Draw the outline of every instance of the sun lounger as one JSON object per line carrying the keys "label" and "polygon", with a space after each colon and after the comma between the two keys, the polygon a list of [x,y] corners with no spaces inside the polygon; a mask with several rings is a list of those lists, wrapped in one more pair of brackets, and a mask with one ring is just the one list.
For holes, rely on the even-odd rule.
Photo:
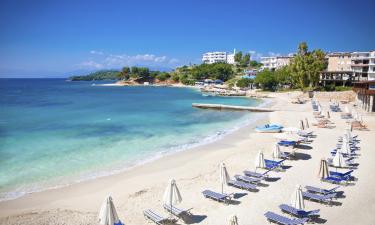
{"label": "sun lounger", "polygon": [[350,170],[344,173],[337,172],[331,171],[329,171],[330,176],[343,177],[350,177],[352,172],[355,170]]}
{"label": "sun lounger", "polygon": [[350,178],[351,177],[342,177],[330,176],[321,180],[323,181],[336,184],[347,184],[349,182]]}
{"label": "sun lounger", "polygon": [[265,163],[268,164],[272,164],[279,165],[286,160],[284,159],[277,161],[273,160],[265,159]]}
{"label": "sun lounger", "polygon": [[249,191],[253,191],[257,190],[257,186],[253,184],[247,183],[242,181],[234,180],[229,180],[228,183],[228,185],[241,189],[247,190]]}
{"label": "sun lounger", "polygon": [[143,210],[144,217],[149,220],[159,225],[162,225],[168,222],[170,222],[170,219],[162,217],[156,213],[149,209],[144,211]]}
{"label": "sun lounger", "polygon": [[277,144],[281,146],[289,147],[290,146],[295,146],[297,143],[294,141],[288,141],[282,140],[284,141],[279,141]]}
{"label": "sun lounger", "polygon": [[204,197],[212,199],[217,201],[226,203],[231,199],[230,195],[226,194],[223,194],[208,190],[206,190],[201,193],[205,196]]}
{"label": "sun lounger", "polygon": [[188,212],[192,209],[184,210],[180,209],[175,207],[176,206],[166,205],[168,204],[163,204],[164,209],[176,216],[180,218],[184,216],[185,215],[190,215],[190,212]]}
{"label": "sun lounger", "polygon": [[302,224],[306,223],[309,219],[307,218],[291,219],[287,217],[282,216],[278,214],[269,211],[264,214],[268,221],[271,222],[284,225],[295,225]]}
{"label": "sun lounger", "polygon": [[308,192],[302,192],[304,198],[306,199],[315,201],[323,203],[330,204],[332,199],[336,197],[336,194],[333,194],[321,195]]}
{"label": "sun lounger", "polygon": [[305,187],[308,192],[321,194],[324,195],[332,194],[336,194],[336,190],[341,186],[337,186],[331,189],[324,189],[311,186],[305,186]]}
{"label": "sun lounger", "polygon": [[315,218],[320,216],[319,213],[320,210],[314,210],[310,211],[300,210],[289,205],[285,204],[281,204],[279,207],[283,212],[287,213],[296,217],[303,218],[311,218],[315,217]]}
{"label": "sun lounger", "polygon": [[268,172],[270,171],[267,171],[263,173],[256,173],[258,172],[249,171],[245,170],[247,171],[243,171],[244,174],[249,177],[253,177],[257,178],[264,179],[268,178]]}
{"label": "sun lounger", "polygon": [[244,182],[257,184],[262,181],[261,180],[260,178],[254,178],[246,176],[236,175],[234,176],[236,180],[242,181]]}

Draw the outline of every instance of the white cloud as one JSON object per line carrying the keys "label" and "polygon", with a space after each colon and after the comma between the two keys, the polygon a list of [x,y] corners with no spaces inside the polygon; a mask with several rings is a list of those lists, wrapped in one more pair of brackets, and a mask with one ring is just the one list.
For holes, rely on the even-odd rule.
{"label": "white cloud", "polygon": [[105,53],[101,51],[92,50],[91,49],[90,54],[97,55],[102,55]]}
{"label": "white cloud", "polygon": [[262,53],[259,53],[254,50],[250,50],[247,52],[249,52],[251,56],[251,60],[255,60],[259,61],[263,55]]}
{"label": "white cloud", "polygon": [[99,69],[103,68],[103,64],[98,63],[91,60],[90,61],[86,61],[79,64],[80,67],[91,68]]}
{"label": "white cloud", "polygon": [[279,53],[272,52],[268,52],[268,55],[271,56],[281,56],[281,54]]}

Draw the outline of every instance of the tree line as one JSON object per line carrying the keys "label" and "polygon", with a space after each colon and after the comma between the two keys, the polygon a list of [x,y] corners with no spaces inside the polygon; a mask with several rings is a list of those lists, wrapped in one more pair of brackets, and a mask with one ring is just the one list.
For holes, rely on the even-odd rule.
{"label": "tree line", "polygon": [[290,64],[274,71],[264,70],[258,73],[254,81],[258,85],[267,90],[275,90],[281,87],[286,86],[293,88],[299,88],[303,90],[309,89],[313,89],[318,87],[320,79],[320,73],[327,68],[327,62],[325,58],[325,53],[320,49],[316,49],[312,51],[308,51],[308,47],[306,41],[299,44],[297,53],[293,59],[292,57]]}

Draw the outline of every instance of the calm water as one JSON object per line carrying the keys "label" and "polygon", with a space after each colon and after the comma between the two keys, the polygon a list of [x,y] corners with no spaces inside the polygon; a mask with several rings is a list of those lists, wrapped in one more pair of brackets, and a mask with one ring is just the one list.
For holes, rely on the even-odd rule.
{"label": "calm water", "polygon": [[179,151],[197,145],[215,140],[230,130],[254,118],[253,114],[238,112],[223,112],[195,109],[190,106],[192,102],[246,105],[257,105],[259,101],[243,98],[204,97],[196,90],[185,88],[141,87],[115,87],[91,86],[91,82],[67,82],[62,79],[0,79],[0,200],[18,197],[27,192],[36,191],[109,174],[114,173],[172,152]]}

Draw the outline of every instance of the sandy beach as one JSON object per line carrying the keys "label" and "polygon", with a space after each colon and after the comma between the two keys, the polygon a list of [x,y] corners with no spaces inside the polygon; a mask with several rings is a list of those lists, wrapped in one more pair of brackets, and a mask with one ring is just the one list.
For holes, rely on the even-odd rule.
{"label": "sandy beach", "polygon": [[[289,168],[282,172],[270,172],[270,176],[276,179],[272,182],[264,182],[257,192],[249,192],[231,187],[225,187],[226,193],[236,193],[234,203],[227,205],[204,198],[201,192],[206,189],[220,192],[219,175],[219,163],[224,162],[230,175],[241,174],[243,170],[254,170],[254,158],[261,149],[264,153],[266,159],[271,159],[274,146],[277,140],[273,134],[255,133],[254,126],[270,122],[284,125],[286,127],[299,127],[299,120],[307,118],[311,124],[314,120],[310,101],[305,104],[291,104],[291,98],[300,94],[299,92],[271,94],[274,103],[272,107],[278,111],[267,113],[254,124],[242,128],[213,143],[168,156],[119,174],[88,181],[62,188],[29,194],[14,200],[0,202],[0,224],[75,224],[98,224],[97,217],[100,206],[107,195],[112,196],[120,218],[125,224],[135,225],[148,224],[142,215],[142,210],[151,209],[164,216],[169,215],[162,207],[162,196],[169,179],[175,178],[183,198],[179,208],[191,208],[192,218],[185,222],[180,220],[177,224],[228,224],[228,218],[233,214],[237,215],[240,224],[269,224],[263,214],[269,210],[282,214],[278,206],[284,203],[289,205],[291,196],[297,184],[331,188],[336,185],[321,182],[317,176],[320,158],[330,156],[329,152],[335,147],[338,137],[344,134],[347,124],[338,113],[331,112],[331,120],[336,126],[332,129],[311,127],[316,136],[311,144],[306,144],[296,150],[299,160],[286,161],[285,165]],[[321,223],[335,225],[358,224],[371,225],[375,224],[375,181],[372,177],[375,170],[375,153],[372,148],[375,144],[375,115],[363,113],[363,119],[370,131],[354,131],[360,138],[360,156],[354,160],[360,165],[352,174],[358,179],[353,185],[343,186],[338,190],[344,191],[344,197],[336,199],[336,203],[331,206],[305,200],[306,210],[320,209]],[[329,98],[319,99],[324,110],[328,110]]]}

